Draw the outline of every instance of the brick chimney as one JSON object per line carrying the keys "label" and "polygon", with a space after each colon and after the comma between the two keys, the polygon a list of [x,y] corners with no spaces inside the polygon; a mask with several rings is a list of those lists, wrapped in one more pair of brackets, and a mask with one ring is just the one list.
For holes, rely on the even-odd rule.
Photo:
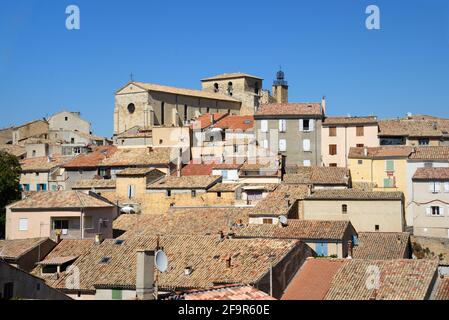
{"label": "brick chimney", "polygon": [[350,241],[352,240],[348,241],[348,257],[353,258],[353,248],[354,246],[352,241]]}
{"label": "brick chimney", "polygon": [[155,251],[150,251],[141,250],[137,251],[136,272],[136,296],[137,300],[154,300],[154,265]]}

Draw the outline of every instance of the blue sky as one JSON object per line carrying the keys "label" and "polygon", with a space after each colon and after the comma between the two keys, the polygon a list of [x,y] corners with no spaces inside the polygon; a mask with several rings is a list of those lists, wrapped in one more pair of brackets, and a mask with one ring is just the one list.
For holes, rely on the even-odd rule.
{"label": "blue sky", "polygon": [[[408,112],[430,114],[449,117],[449,3],[444,0],[381,0],[249,1],[208,1],[204,0],[178,1],[130,0],[126,1],[86,0],[59,1],[49,0],[2,0],[0,15],[0,128],[44,117],[62,109],[81,112],[83,116],[92,122],[95,133],[107,136],[112,136],[113,121],[114,91],[129,81],[129,74],[133,72],[135,80],[191,88],[200,88],[200,78],[226,72],[247,72],[265,78],[264,87],[268,89],[280,64],[290,83],[290,101],[319,101],[323,95],[327,95],[329,115],[362,115],[375,114],[382,118],[402,116]],[[65,28],[65,8],[72,3],[78,5],[81,12],[81,30],[69,31]],[[381,30],[366,30],[365,25],[365,8],[372,3],[380,7],[381,14]]]}

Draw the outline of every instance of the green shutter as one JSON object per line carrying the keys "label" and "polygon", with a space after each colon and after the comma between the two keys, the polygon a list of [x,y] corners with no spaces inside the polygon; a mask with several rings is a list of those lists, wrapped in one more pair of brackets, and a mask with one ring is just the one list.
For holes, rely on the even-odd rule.
{"label": "green shutter", "polygon": [[385,178],[384,181],[384,188],[393,188],[394,186],[394,181],[393,179]]}
{"label": "green shutter", "polygon": [[114,289],[112,291],[112,300],[122,300],[122,290],[118,290]]}
{"label": "green shutter", "polygon": [[393,171],[395,170],[394,161],[392,160],[387,160],[386,163],[386,171]]}

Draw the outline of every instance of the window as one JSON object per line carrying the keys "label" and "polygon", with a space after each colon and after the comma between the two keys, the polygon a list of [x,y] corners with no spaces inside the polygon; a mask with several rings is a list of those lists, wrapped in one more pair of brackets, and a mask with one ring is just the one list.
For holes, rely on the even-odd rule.
{"label": "window", "polygon": [[135,105],[132,103],[128,105],[127,109],[130,114],[133,114],[135,111]]}
{"label": "window", "polygon": [[337,128],[335,127],[329,127],[329,137],[336,137],[337,135]]}
{"label": "window", "polygon": [[357,146],[356,144],[357,148],[364,148],[364,144],[357,144]]}
{"label": "window", "polygon": [[221,172],[223,180],[227,180],[228,178],[228,171],[226,170],[222,170]]}
{"label": "window", "polygon": [[214,85],[214,92],[217,92],[215,93],[219,92],[219,85],[220,84],[216,83]]}
{"label": "window", "polygon": [[69,228],[69,221],[67,220],[54,220],[53,223],[53,230],[68,230]]}
{"label": "window", "polygon": [[364,127],[362,126],[357,126],[356,129],[356,136],[360,137],[363,136],[364,136]]}
{"label": "window", "polygon": [[23,189],[25,191],[30,191],[30,185],[28,184],[23,184],[22,190]]}
{"label": "window", "polygon": [[262,120],[261,123],[261,131],[264,133],[268,132],[268,120]]}
{"label": "window", "polygon": [[343,204],[342,207],[342,212],[343,214],[347,214],[348,212],[348,208],[347,204]]}
{"label": "window", "polygon": [[217,192],[217,197],[220,198],[222,197],[222,192]]}
{"label": "window", "polygon": [[363,160],[358,160],[358,165],[363,165]]}
{"label": "window", "polygon": [[165,102],[161,102],[161,121],[160,125],[165,125]]}
{"label": "window", "polygon": [[440,182],[431,182],[429,185],[429,191],[432,193],[440,193],[441,189],[441,187]]}
{"label": "window", "polygon": [[307,119],[306,119],[304,120],[303,121],[303,130],[301,131],[311,131],[310,129],[310,125],[311,121]]}
{"label": "window", "polygon": [[379,225],[375,225],[375,231],[380,231],[380,226]]}
{"label": "window", "polygon": [[419,139],[419,145],[426,146],[430,144],[430,140],[428,139]]}
{"label": "window", "polygon": [[227,90],[229,95],[232,96],[233,94],[233,83],[231,82],[228,83],[228,88]]}
{"label": "window", "polygon": [[130,199],[134,197],[135,195],[135,186],[133,185],[128,185],[128,198]]}
{"label": "window", "polygon": [[37,191],[46,191],[47,189],[47,185],[45,184],[38,184],[37,187]]}
{"label": "window", "polygon": [[431,206],[426,209],[426,215],[429,216],[436,216],[434,217],[444,216],[444,207],[435,206]]}
{"label": "window", "polygon": [[254,90],[255,94],[259,94],[259,89],[260,91],[259,86],[259,85],[256,81],[255,86],[255,92]]}
{"label": "window", "polygon": [[304,139],[303,142],[303,151],[306,152],[310,152],[311,150],[311,144],[309,139]]}
{"label": "window", "polygon": [[273,220],[271,219],[263,219],[263,224],[273,224]]}
{"label": "window", "polygon": [[74,144],[75,143],[75,139],[73,138],[71,138],[71,144]]}
{"label": "window", "polygon": [[333,144],[329,145],[329,155],[337,155],[337,145]]}
{"label": "window", "polygon": [[65,121],[68,121],[68,117],[65,117]]}
{"label": "window", "polygon": [[449,193],[449,182],[445,182],[444,185],[444,191],[445,193]]}
{"label": "window", "polygon": [[87,229],[93,229],[94,227],[93,221],[93,217],[91,216],[85,216],[84,219],[84,228]]}
{"label": "window", "polygon": [[279,120],[279,132],[286,132],[286,120],[281,120],[283,119]]}
{"label": "window", "polygon": [[330,162],[329,167],[338,167],[337,163],[331,163]]}
{"label": "window", "polygon": [[28,220],[27,218],[23,218],[19,220],[19,231],[28,231]]}
{"label": "window", "polygon": [[384,188],[394,188],[395,186],[395,180],[390,178],[385,178],[384,181]]}
{"label": "window", "polygon": [[166,192],[166,196],[169,197],[171,197],[171,190],[167,190]]}
{"label": "window", "polygon": [[385,163],[385,170],[388,172],[394,172],[395,170],[395,165],[394,160],[386,160]]}
{"label": "window", "polygon": [[308,167],[312,166],[311,165],[311,160],[304,160],[303,162],[303,166]]}
{"label": "window", "polygon": [[160,139],[159,142],[160,145],[163,144],[163,139]]}
{"label": "window", "polygon": [[268,146],[268,140],[263,140],[262,143],[262,147],[266,149],[268,149],[269,144]]}
{"label": "window", "polygon": [[35,157],[36,155],[36,150],[33,150],[32,153],[32,157]]}
{"label": "window", "polygon": [[194,198],[195,198],[197,194],[196,191],[197,190],[192,190],[191,193],[191,197]]}
{"label": "window", "polygon": [[432,168],[433,167],[433,163],[431,162],[426,162],[424,165],[425,168]]}
{"label": "window", "polygon": [[183,116],[184,122],[187,122],[188,118],[188,106],[186,105],[184,105],[184,114]]}
{"label": "window", "polygon": [[286,140],[284,139],[280,139],[279,142],[279,151],[281,152],[285,152],[287,148],[286,144]]}

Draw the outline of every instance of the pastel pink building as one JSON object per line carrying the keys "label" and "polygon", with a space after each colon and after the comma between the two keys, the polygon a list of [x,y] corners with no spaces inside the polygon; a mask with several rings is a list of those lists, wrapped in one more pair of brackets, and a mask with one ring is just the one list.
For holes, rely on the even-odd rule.
{"label": "pastel pink building", "polygon": [[322,132],[321,136],[322,148],[322,161],[324,166],[335,167],[348,167],[348,158],[350,147],[379,147],[378,130],[378,122],[376,116],[369,116],[367,117],[327,117],[322,124]]}
{"label": "pastel pink building", "polygon": [[113,220],[117,213],[117,207],[101,197],[76,191],[60,191],[56,192],[39,192],[6,207],[6,240],[47,237],[55,239],[59,233],[61,239],[83,239],[94,238],[96,234],[101,234],[103,238],[113,238],[112,227]]}

